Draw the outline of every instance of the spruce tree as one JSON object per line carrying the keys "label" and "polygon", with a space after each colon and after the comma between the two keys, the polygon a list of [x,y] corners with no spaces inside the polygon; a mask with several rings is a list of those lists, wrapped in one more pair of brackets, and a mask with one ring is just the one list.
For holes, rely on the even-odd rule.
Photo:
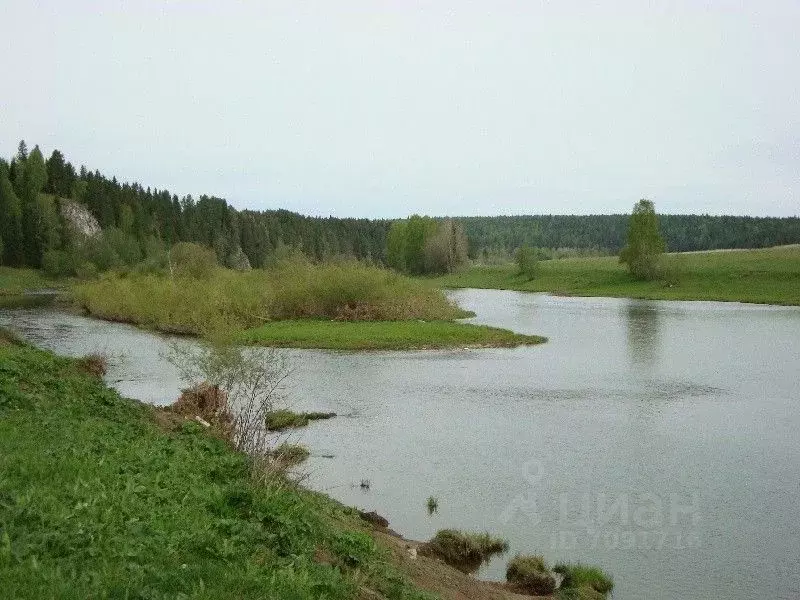
{"label": "spruce tree", "polygon": [[0,161],[0,236],[3,240],[4,246],[2,256],[3,264],[11,266],[22,266],[24,259],[24,247],[22,231],[22,214],[20,201],[9,178],[9,167],[4,161]]}

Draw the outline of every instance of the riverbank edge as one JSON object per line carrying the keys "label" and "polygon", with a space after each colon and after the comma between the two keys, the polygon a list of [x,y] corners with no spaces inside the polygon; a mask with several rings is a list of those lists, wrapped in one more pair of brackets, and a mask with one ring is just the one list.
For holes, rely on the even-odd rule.
{"label": "riverbank edge", "polygon": [[699,296],[689,295],[680,298],[659,296],[655,294],[600,293],[596,290],[576,291],[568,291],[556,289],[526,289],[521,287],[505,286],[491,286],[467,285],[463,286],[453,285],[440,285],[442,289],[454,291],[471,289],[484,290],[513,291],[530,294],[540,294],[554,297],[573,298],[604,298],[672,302],[676,303],[685,302],[715,302],[731,304],[741,304],[757,306],[788,307],[800,307],[800,300],[794,301],[787,301],[777,300],[769,301],[758,299],[729,298],[713,296]]}
{"label": "riverbank edge", "polygon": [[[113,432],[122,425],[148,429],[156,445],[178,443],[186,436],[196,437],[217,448],[216,452],[231,455],[223,461],[242,461],[243,456],[189,418],[178,415],[166,408],[157,407],[123,397],[96,377],[80,370],[80,360],[65,357],[34,347],[0,327],[0,353],[6,368],[0,371],[0,387],[17,384],[14,395],[0,404],[0,412],[11,410],[16,418],[29,416],[43,439],[47,437],[53,444],[50,417],[36,415],[48,401],[62,403],[65,399],[80,407],[85,398],[63,398],[64,394],[77,387],[84,391],[99,392],[104,411],[89,407],[91,394],[87,394],[85,413],[80,409],[55,415],[59,431],[76,431],[76,435],[69,437],[73,455],[95,455],[97,441],[80,436],[87,417],[98,426]],[[333,523],[334,533],[348,540],[365,533],[373,539],[379,549],[376,554],[338,556],[335,551],[317,546],[313,550],[313,564],[341,572],[346,577],[352,574],[359,588],[358,599],[393,597],[418,598],[403,580],[418,589],[437,594],[446,599],[501,600],[531,599],[536,597],[514,593],[507,584],[477,580],[438,560],[416,554],[416,550],[422,543],[404,538],[387,527],[363,521],[358,510],[344,505],[325,494],[306,489],[289,479],[280,482],[282,493],[297,496],[292,506],[313,507],[320,514],[306,515],[306,519]],[[46,583],[66,591],[79,584],[69,580],[69,570],[60,569],[58,555],[49,556],[46,552],[39,554],[33,564],[37,572],[43,569],[54,579]],[[17,545],[19,536],[31,533],[14,527],[13,520],[0,520],[0,535],[9,552],[1,556],[0,566],[8,566],[25,547]],[[37,444],[36,451],[48,455],[28,457],[6,454],[4,458],[15,463],[23,472],[35,463],[66,460]],[[6,488],[4,497],[13,508],[18,490]],[[55,526],[47,533],[49,545],[56,542],[61,528]],[[38,391],[33,381],[50,381],[50,386]],[[163,494],[163,489],[140,489],[137,493]],[[362,571],[378,578],[369,586]],[[384,585],[395,591],[403,591],[401,596],[385,593]],[[14,585],[13,577],[7,572],[0,579]],[[187,472],[192,477],[202,478],[203,473]],[[103,481],[101,487],[113,487],[114,483]],[[104,497],[91,502],[102,504]],[[35,529],[37,521],[32,521],[30,527]],[[208,466],[198,462],[200,470]],[[73,491],[77,493],[82,486],[78,485]],[[46,402],[41,398],[52,395]],[[139,524],[147,529],[147,522]]]}
{"label": "riverbank edge", "polygon": [[800,246],[780,246],[771,248],[664,254],[662,276],[656,281],[634,280],[614,256],[552,259],[540,261],[535,276],[531,278],[520,275],[515,265],[510,263],[491,265],[474,264],[460,271],[443,276],[421,279],[430,285],[446,289],[491,289],[550,294],[556,296],[627,298],[637,300],[729,302],[778,306],[800,306]]}

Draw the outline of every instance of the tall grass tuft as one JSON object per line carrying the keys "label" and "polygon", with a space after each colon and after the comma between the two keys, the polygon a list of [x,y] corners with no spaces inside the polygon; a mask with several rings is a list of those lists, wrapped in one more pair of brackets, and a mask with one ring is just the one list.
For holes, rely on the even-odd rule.
{"label": "tall grass tuft", "polygon": [[74,291],[75,300],[89,313],[109,320],[133,323],[171,333],[195,334],[213,337],[257,326],[269,321],[305,318],[352,321],[449,320],[467,315],[445,296],[442,291],[385,269],[353,261],[332,263],[312,264],[295,260],[281,262],[265,270],[256,270],[244,273],[218,268],[206,277],[108,273],[98,279],[79,284]]}
{"label": "tall grass tuft", "polygon": [[528,593],[538,595],[550,595],[556,590],[556,580],[553,574],[547,566],[542,556],[536,555],[517,555],[507,565],[506,577],[509,582],[515,584]]}
{"label": "tall grass tuft", "polygon": [[574,590],[589,589],[604,597],[613,591],[614,584],[613,578],[605,573],[598,567],[586,565],[578,563],[572,563],[566,564],[562,563],[556,565],[553,570],[562,575],[563,579],[561,585],[562,590]]}
{"label": "tall grass tuft", "polygon": [[472,533],[449,529],[438,531],[434,537],[419,549],[422,554],[438,557],[448,564],[466,572],[475,572],[481,564],[496,554],[501,554],[508,551],[508,541],[494,537],[487,533]]}

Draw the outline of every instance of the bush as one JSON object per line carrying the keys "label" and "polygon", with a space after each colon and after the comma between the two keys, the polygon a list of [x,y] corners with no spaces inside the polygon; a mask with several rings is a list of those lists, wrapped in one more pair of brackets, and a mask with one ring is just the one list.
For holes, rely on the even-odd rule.
{"label": "bush", "polygon": [[173,246],[169,254],[169,262],[170,272],[174,275],[180,277],[189,277],[197,279],[209,279],[218,265],[216,255],[213,250],[190,242],[182,242]]}
{"label": "bush", "polygon": [[614,585],[613,578],[604,573],[600,568],[576,563],[577,564],[559,564],[555,566],[553,570],[563,576],[561,587],[563,589],[572,589],[589,588],[597,592],[602,595],[612,592]]}
{"label": "bush", "polygon": [[84,261],[76,267],[75,272],[76,276],[80,279],[87,280],[96,278],[98,274],[98,270],[97,266],[93,263],[88,261]]}
{"label": "bush", "polygon": [[538,271],[538,254],[536,250],[527,246],[523,246],[518,249],[515,256],[515,261],[517,265],[519,275],[524,276],[529,280],[533,279],[536,275]]}
{"label": "bush", "polygon": [[507,581],[522,587],[526,592],[537,595],[543,595],[552,594],[556,588],[556,581],[554,576],[548,568],[541,556],[529,555],[518,555],[508,563],[506,574]]}
{"label": "bush", "polygon": [[508,541],[494,537],[487,533],[468,533],[450,529],[438,530],[434,537],[419,549],[423,554],[435,556],[440,558],[450,565],[467,572],[477,570],[481,563],[488,560],[492,555],[505,553],[508,549]]}
{"label": "bush", "polygon": [[42,261],[42,268],[46,275],[53,278],[64,277],[72,275],[75,271],[74,264],[74,258],[70,253],[59,250],[48,250],[43,254]]}
{"label": "bush", "polygon": [[275,320],[310,318],[353,321],[448,320],[468,315],[445,296],[442,291],[385,269],[351,261],[333,264],[282,263],[268,270],[255,270],[244,273],[216,268],[212,277],[204,280],[186,276],[179,281],[160,276],[131,273],[125,279],[118,274],[108,274],[95,281],[76,286],[73,296],[91,313],[107,319],[134,323],[173,333],[187,333],[211,336],[226,333],[231,334]]}

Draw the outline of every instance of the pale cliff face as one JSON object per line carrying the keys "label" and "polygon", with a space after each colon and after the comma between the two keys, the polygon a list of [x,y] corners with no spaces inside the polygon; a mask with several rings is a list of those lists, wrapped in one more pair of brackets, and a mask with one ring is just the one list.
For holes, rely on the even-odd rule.
{"label": "pale cliff face", "polygon": [[67,223],[70,229],[75,233],[89,238],[98,236],[102,231],[97,221],[87,208],[81,204],[67,199],[61,199],[60,204],[61,215]]}

